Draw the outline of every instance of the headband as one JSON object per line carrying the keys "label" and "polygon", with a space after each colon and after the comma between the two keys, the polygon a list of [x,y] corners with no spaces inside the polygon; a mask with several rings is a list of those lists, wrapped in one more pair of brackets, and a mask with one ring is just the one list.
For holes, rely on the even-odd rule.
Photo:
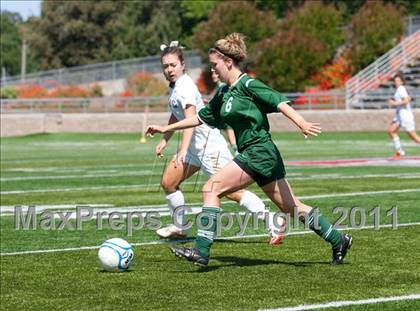
{"label": "headband", "polygon": [[[178,47],[182,49],[185,47],[179,45],[179,41],[171,41],[169,45],[170,48],[171,47]],[[160,45],[160,49],[162,52],[165,48],[169,47],[166,44],[162,44]]]}
{"label": "headband", "polygon": [[228,54],[224,52],[219,48],[215,46],[212,48],[214,49],[221,54],[226,57],[228,57],[234,60],[235,61],[237,61],[237,59],[229,54]]}

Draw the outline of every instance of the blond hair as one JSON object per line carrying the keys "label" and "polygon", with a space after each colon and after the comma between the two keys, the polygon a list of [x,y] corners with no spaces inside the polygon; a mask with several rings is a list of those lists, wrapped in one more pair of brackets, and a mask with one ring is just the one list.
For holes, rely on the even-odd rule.
{"label": "blond hair", "polygon": [[241,63],[245,61],[247,57],[247,53],[246,46],[244,40],[245,39],[244,35],[235,32],[226,36],[225,38],[217,40],[213,48],[209,49],[209,54],[213,53],[217,53],[226,58],[227,57],[233,59],[237,64]]}

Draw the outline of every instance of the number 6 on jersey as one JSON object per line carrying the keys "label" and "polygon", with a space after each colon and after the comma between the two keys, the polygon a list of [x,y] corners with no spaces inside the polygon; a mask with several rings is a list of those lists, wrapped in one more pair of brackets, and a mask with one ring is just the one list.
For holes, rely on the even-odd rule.
{"label": "number 6 on jersey", "polygon": [[232,105],[233,97],[230,97],[227,102],[225,107],[225,111],[227,112],[231,112],[230,111],[232,107]]}

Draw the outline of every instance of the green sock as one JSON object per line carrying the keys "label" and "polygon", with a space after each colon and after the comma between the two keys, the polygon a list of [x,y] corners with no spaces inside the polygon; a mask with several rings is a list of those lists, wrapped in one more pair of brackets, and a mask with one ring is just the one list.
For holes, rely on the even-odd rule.
{"label": "green sock", "polygon": [[[342,239],[341,234],[337,230],[333,228],[332,224],[323,216],[319,213],[316,215],[314,215],[316,209],[313,208],[308,215],[308,224],[310,229],[312,230],[326,241],[330,243],[334,248],[340,245]],[[317,228],[315,228],[315,216],[318,220]]]}
{"label": "green sock", "polygon": [[209,257],[211,245],[213,244],[214,237],[216,233],[217,223],[217,215],[220,211],[220,208],[214,207],[203,207],[202,211],[203,215],[200,220],[201,225],[198,229],[197,238],[196,237],[195,248],[199,251],[201,256],[205,257]]}

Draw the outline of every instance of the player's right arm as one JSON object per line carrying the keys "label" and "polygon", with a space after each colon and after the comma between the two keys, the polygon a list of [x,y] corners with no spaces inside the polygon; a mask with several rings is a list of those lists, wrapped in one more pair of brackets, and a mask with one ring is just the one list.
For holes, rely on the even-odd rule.
{"label": "player's right arm", "polygon": [[396,106],[406,105],[410,103],[411,99],[408,94],[406,89],[404,86],[400,86],[397,90],[397,94],[398,93],[401,100],[396,100],[395,97],[390,99],[389,102],[390,105],[395,107]]}
{"label": "player's right arm", "polygon": [[[158,144],[155,149],[156,155],[159,157],[163,157],[162,152],[166,146],[168,141],[169,141],[172,136],[174,132],[175,131],[169,131],[171,132],[166,132],[163,136],[161,140]],[[168,124],[168,125],[176,123],[177,121],[176,117],[172,114],[171,115],[169,119]]]}
{"label": "player's right arm", "polygon": [[166,126],[152,125],[149,126],[146,131],[146,135],[152,136],[156,133],[163,133],[195,127],[204,123],[212,127],[217,127],[220,123],[220,115],[219,108],[222,102],[222,96],[215,96],[210,100],[209,104],[200,110],[197,114],[184,119],[180,121]]}
{"label": "player's right arm", "polygon": [[146,131],[146,135],[152,136],[156,133],[166,133],[189,128],[195,127],[202,124],[202,122],[198,119],[197,115],[195,115],[188,118],[187,118],[175,123],[166,125],[167,126],[152,125],[148,126],[147,130]]}

